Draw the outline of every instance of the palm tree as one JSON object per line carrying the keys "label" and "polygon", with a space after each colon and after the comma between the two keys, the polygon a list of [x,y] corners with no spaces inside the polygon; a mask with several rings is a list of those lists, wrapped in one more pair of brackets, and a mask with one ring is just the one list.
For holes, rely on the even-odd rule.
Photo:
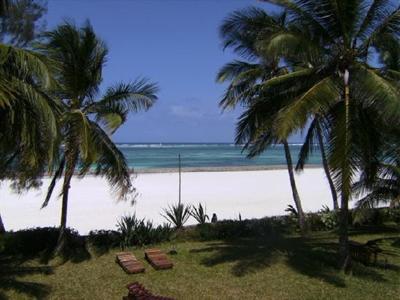
{"label": "palm tree", "polygon": [[395,128],[380,128],[380,132],[384,135],[384,140],[381,145],[380,154],[378,159],[372,167],[374,170],[369,172],[363,171],[358,181],[353,186],[353,190],[355,195],[362,198],[358,200],[355,206],[358,212],[362,213],[365,209],[374,208],[381,204],[389,204],[390,207],[400,207],[400,163],[399,132],[398,127]]}
{"label": "palm tree", "polygon": [[360,127],[356,122],[363,122],[359,114],[374,111],[374,116],[395,122],[398,118],[400,110],[399,95],[396,83],[387,76],[382,68],[372,65],[374,53],[380,53],[384,44],[397,44],[400,30],[400,8],[393,6],[390,1],[343,0],[339,1],[323,0],[264,0],[267,2],[278,5],[288,13],[289,22],[286,30],[264,39],[262,48],[269,53],[291,57],[317,56],[321,58],[318,63],[282,76],[268,80],[263,85],[266,93],[269,89],[283,89],[291,84],[300,84],[304,91],[294,98],[280,114],[277,131],[279,138],[283,139],[296,129],[303,128],[311,116],[317,113],[329,114],[330,128],[328,146],[328,158],[335,184],[341,195],[339,241],[341,267],[346,271],[351,265],[348,240],[348,204],[351,197],[351,189],[355,174],[358,169],[358,163],[366,153],[372,155],[371,145],[364,142],[376,143],[375,131],[368,132],[367,128]]}
{"label": "palm tree", "polygon": [[323,128],[323,120],[321,120],[321,116],[316,115],[310,125],[309,125],[305,139],[299,153],[299,158],[296,167],[296,171],[301,172],[304,168],[304,166],[308,159],[310,153],[312,153],[315,145],[318,145],[322,159],[322,163],[324,170],[331,192],[333,203],[333,207],[335,211],[339,209],[337,194],[335,186],[330,171],[325,148],[325,136]]}
{"label": "palm tree", "polygon": [[[53,84],[48,69],[40,56],[31,51],[0,44],[0,180],[13,179],[13,186],[18,189],[27,188],[37,185],[47,166],[51,165],[54,154],[55,141],[57,134],[57,119],[59,115],[59,103],[48,96],[44,91]],[[0,215],[0,233],[5,231],[4,225]]]}
{"label": "palm tree", "polygon": [[[54,138],[56,134],[56,124],[57,104],[44,93],[44,89],[49,87],[51,80],[46,66],[35,53],[0,43],[0,161],[0,180],[11,178],[15,181],[15,186],[19,188],[36,185],[42,173],[44,164],[47,160],[51,161]],[[9,0],[0,0],[0,19],[8,12]],[[0,214],[0,234],[5,233],[5,227]]]}
{"label": "palm tree", "polygon": [[45,200],[43,206],[48,204],[56,182],[59,177],[64,176],[62,190],[62,206],[60,232],[56,254],[63,249],[65,242],[65,232],[67,225],[67,218],[68,196],[70,188],[71,179],[75,171],[79,171],[79,175],[83,176],[89,172],[106,177],[119,199],[127,199],[134,190],[131,183],[129,169],[123,155],[113,142],[109,136],[125,121],[129,112],[135,112],[149,109],[157,99],[156,95],[157,89],[156,85],[144,79],[137,80],[128,84],[120,83],[106,89],[103,95],[99,97],[99,87],[102,81],[102,70],[107,57],[108,50],[104,43],[97,37],[89,23],[80,28],[67,22],[57,27],[54,31],[48,32],[44,35],[45,41],[37,47],[40,52],[49,58],[54,67],[54,73],[60,88],[52,90],[52,94],[63,101],[63,114],[61,120],[61,131],[60,146],[62,147],[61,158],[57,166]]}
{"label": "palm tree", "polygon": [[[234,12],[223,23],[220,30],[224,48],[230,47],[242,57],[247,58],[252,62],[236,61],[226,64],[217,75],[217,81],[222,82],[229,81],[230,83],[220,104],[223,109],[233,108],[239,104],[246,108],[237,126],[237,136],[236,143],[245,144],[244,148],[249,150],[249,156],[253,157],[259,154],[272,144],[280,142],[283,144],[292,192],[293,199],[295,203],[299,218],[300,231],[305,232],[305,218],[295,180],[290,149],[286,138],[280,140],[276,136],[272,125],[277,113],[285,101],[269,94],[261,94],[256,87],[260,82],[267,80],[288,72],[288,68],[280,66],[280,57],[260,52],[257,48],[258,39],[270,36],[285,29],[286,13],[272,16],[268,16],[262,9],[251,8]],[[252,113],[259,103],[267,104],[269,113],[260,116],[263,120],[251,118]],[[261,129],[260,122],[266,125]]]}

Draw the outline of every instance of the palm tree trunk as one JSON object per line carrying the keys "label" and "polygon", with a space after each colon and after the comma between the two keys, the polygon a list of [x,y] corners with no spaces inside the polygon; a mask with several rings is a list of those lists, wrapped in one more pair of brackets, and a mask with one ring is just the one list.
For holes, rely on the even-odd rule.
{"label": "palm tree trunk", "polygon": [[5,233],[6,231],[2,220],[1,213],[0,215],[0,235]]}
{"label": "palm tree trunk", "polygon": [[[348,203],[350,195],[350,180],[349,169],[347,159],[347,150],[349,146],[349,129],[350,129],[349,125],[350,118],[349,111],[350,107],[349,106],[350,96],[349,92],[348,77],[347,80],[345,79],[344,101],[345,107],[345,127],[346,132],[345,143],[346,143],[345,147],[346,153],[343,158],[344,160],[342,167],[341,174],[342,179],[341,186],[341,202],[339,224],[339,244],[340,266],[342,270],[346,272],[350,270],[351,266],[351,259],[348,236]],[[349,76],[348,72],[346,76]]]}
{"label": "palm tree trunk", "polygon": [[317,136],[322,159],[323,166],[330,188],[332,196],[334,210],[338,210],[339,209],[337,195],[336,189],[333,182],[330,172],[329,167],[326,156],[323,140],[321,129],[319,124],[317,124]]}
{"label": "palm tree trunk", "polygon": [[297,189],[293,170],[293,165],[290,152],[289,146],[286,140],[283,141],[283,142],[285,153],[287,165],[290,181],[293,197],[296,207],[298,213],[299,225],[301,232],[304,234],[306,230],[305,222],[305,218],[300,199]]}
{"label": "palm tree trunk", "polygon": [[77,159],[77,152],[72,150],[66,149],[66,170],[64,175],[64,179],[62,191],[62,208],[61,215],[60,228],[59,235],[55,252],[56,256],[57,255],[61,254],[64,249],[66,242],[67,215],[68,207],[68,198],[71,180],[75,170]]}

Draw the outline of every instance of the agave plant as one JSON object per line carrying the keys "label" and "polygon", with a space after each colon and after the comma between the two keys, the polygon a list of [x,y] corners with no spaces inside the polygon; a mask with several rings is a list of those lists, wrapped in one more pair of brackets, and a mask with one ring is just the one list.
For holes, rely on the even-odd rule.
{"label": "agave plant", "polygon": [[176,204],[178,205],[172,205],[170,206],[166,209],[164,209],[164,214],[161,214],[167,221],[175,225],[176,229],[179,229],[183,227],[183,226],[187,221],[191,214],[190,213],[190,206],[187,206],[181,203]]}
{"label": "agave plant", "polygon": [[206,207],[200,203],[199,202],[198,207],[192,206],[192,208],[190,211],[190,215],[200,224],[204,224],[209,220],[209,216],[206,213]]}
{"label": "agave plant", "polygon": [[131,245],[131,241],[133,240],[135,232],[140,222],[140,220],[136,217],[135,213],[131,215],[123,216],[117,223],[117,227],[119,232],[120,230],[122,236],[121,241],[121,248],[125,248]]}

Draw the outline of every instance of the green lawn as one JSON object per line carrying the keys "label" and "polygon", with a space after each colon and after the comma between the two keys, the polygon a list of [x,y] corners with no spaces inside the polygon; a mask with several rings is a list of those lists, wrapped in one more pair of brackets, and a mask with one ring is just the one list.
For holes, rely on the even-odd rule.
{"label": "green lawn", "polygon": [[[377,266],[366,267],[360,264],[356,264],[352,275],[344,275],[335,268],[336,262],[335,250],[337,246],[334,235],[327,233],[316,233],[306,239],[295,237],[280,237],[268,240],[241,239],[234,241],[188,242],[178,242],[174,245],[179,253],[171,257],[175,265],[172,270],[156,271],[145,261],[146,273],[138,275],[126,275],[114,261],[114,256],[118,249],[102,254],[85,255],[63,263],[52,261],[48,264],[42,264],[37,260],[30,260],[18,265],[11,264],[7,257],[0,260],[0,299],[30,299],[34,298],[63,299],[118,299],[127,294],[126,285],[131,282],[138,281],[155,293],[180,299],[399,299],[400,287],[400,236],[398,232],[390,231],[383,233],[354,233],[351,239],[363,242],[373,239],[381,239],[379,245],[385,252],[380,256]],[[134,255],[143,260],[143,249],[133,249]],[[172,243],[157,246],[168,251],[173,247]]]}

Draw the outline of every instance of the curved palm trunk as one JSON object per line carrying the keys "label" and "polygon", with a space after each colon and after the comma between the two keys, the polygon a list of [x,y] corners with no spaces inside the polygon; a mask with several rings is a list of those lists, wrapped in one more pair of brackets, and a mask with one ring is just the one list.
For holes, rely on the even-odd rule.
{"label": "curved palm trunk", "polygon": [[59,238],[58,236],[57,246],[55,251],[56,255],[61,254],[65,246],[66,242],[67,215],[68,205],[68,198],[71,180],[74,173],[77,161],[78,154],[76,150],[70,149],[66,149],[66,170],[65,170],[63,186],[62,191],[62,206],[60,227]]}
{"label": "curved palm trunk", "polygon": [[329,167],[326,156],[323,140],[321,129],[319,124],[317,124],[317,135],[319,146],[321,153],[322,160],[324,171],[329,184],[332,196],[334,210],[338,210],[339,208],[336,189],[333,182],[330,172]]}
{"label": "curved palm trunk", "polygon": [[0,215],[0,234],[4,234],[6,231],[2,220],[1,213]]}
{"label": "curved palm trunk", "polygon": [[[347,160],[347,152],[342,159],[344,159],[341,172],[342,181],[341,188],[341,202],[339,224],[339,244],[340,266],[342,270],[346,272],[350,270],[351,266],[351,258],[349,246],[348,233],[348,204],[350,196],[349,192],[350,190],[350,185],[349,178],[350,180],[349,168]],[[349,92],[349,87],[348,82],[345,82],[344,100],[345,108],[345,121],[346,133],[345,140],[346,146],[345,144],[346,153],[349,145],[349,103],[350,99]]]}
{"label": "curved palm trunk", "polygon": [[285,154],[287,165],[290,181],[293,197],[293,199],[295,203],[298,214],[299,224],[300,229],[302,233],[305,233],[306,229],[305,222],[305,218],[300,199],[297,189],[293,170],[293,165],[291,156],[289,146],[286,140],[282,142],[284,146]]}

